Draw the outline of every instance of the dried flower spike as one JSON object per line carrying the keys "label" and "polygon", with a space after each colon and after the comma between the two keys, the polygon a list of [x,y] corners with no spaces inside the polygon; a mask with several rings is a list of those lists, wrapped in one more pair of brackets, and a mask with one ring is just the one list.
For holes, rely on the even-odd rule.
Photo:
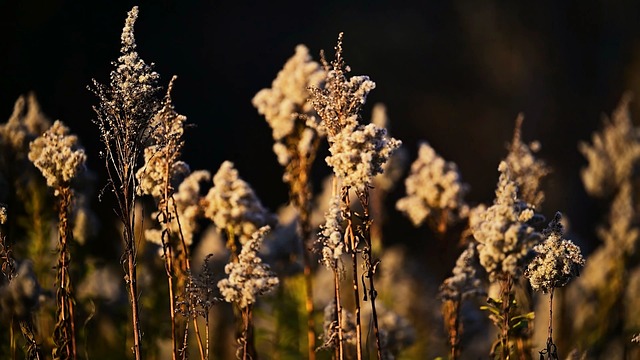
{"label": "dried flower spike", "polygon": [[503,161],[499,166],[500,176],[496,192],[496,198],[493,205],[480,214],[480,218],[473,230],[473,235],[477,242],[480,262],[487,272],[491,282],[509,276],[516,279],[521,275],[528,256],[541,237],[528,223],[537,216],[530,205],[520,200],[518,196],[518,187],[512,179],[507,163]]}
{"label": "dried flower spike", "polygon": [[269,265],[263,263],[258,254],[266,233],[270,230],[269,225],[261,228],[253,234],[252,239],[248,241],[244,244],[238,257],[238,261],[229,263],[225,267],[225,273],[229,276],[218,282],[218,287],[222,295],[227,302],[237,303],[240,308],[243,309],[256,302],[257,297],[268,293],[274,289],[279,284],[279,280],[276,276],[270,269]]}

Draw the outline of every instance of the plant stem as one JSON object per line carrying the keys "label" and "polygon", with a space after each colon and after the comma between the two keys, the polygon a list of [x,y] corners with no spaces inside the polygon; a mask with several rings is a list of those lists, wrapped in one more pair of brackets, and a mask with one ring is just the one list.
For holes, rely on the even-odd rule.
{"label": "plant stem", "polygon": [[506,275],[506,279],[502,280],[501,285],[501,309],[502,321],[500,341],[501,341],[501,357],[503,360],[507,360],[510,354],[509,343],[509,335],[511,308],[512,293],[513,281],[511,275]]}
{"label": "plant stem", "polygon": [[550,292],[549,305],[549,320],[548,333],[548,337],[547,341],[548,343],[552,343],[552,327],[553,311],[552,306],[553,308],[553,302],[554,288],[552,288]]}
{"label": "plant stem", "polygon": [[[289,181],[292,202],[297,209],[299,218],[298,225],[298,229],[300,237],[300,243],[303,259],[305,291],[305,309],[307,313],[307,326],[308,360],[315,360],[315,346],[316,337],[315,330],[313,296],[313,288],[310,250],[307,245],[311,237],[310,210],[311,185],[309,180],[309,176],[319,142],[317,136],[313,142],[308,157],[303,153],[296,151],[297,157],[287,167],[288,172],[294,177]],[[297,149],[300,139],[298,137],[293,140],[292,148]],[[301,134],[306,127],[302,126],[296,134]]]}
{"label": "plant stem", "polygon": [[353,218],[353,214],[350,208],[351,206],[348,187],[343,187],[341,191],[345,217],[347,224],[345,231],[346,250],[351,253],[353,277],[352,279],[354,296],[356,329],[356,351],[358,360],[362,360],[362,343],[361,320],[361,314],[360,299],[358,278],[357,254],[359,241],[354,229]]}
{"label": "plant stem", "polygon": [[57,322],[54,331],[54,342],[56,346],[54,349],[54,358],[59,357],[72,359],[76,359],[75,325],[74,325],[72,289],[69,271],[69,265],[70,257],[68,249],[68,243],[71,236],[68,224],[69,213],[72,193],[70,187],[58,187],[59,207],[59,221],[58,225],[59,235],[59,253],[57,271],[57,289],[56,293],[57,301]]}
{"label": "plant stem", "polygon": [[338,354],[338,360],[344,360],[343,334],[342,313],[341,299],[340,292],[340,283],[338,265],[338,260],[335,260],[334,269],[333,267],[334,276],[334,280],[335,298],[337,319],[338,329],[338,344],[337,348]]}
{"label": "plant stem", "polygon": [[357,194],[363,209],[361,234],[365,244],[363,251],[364,252],[363,257],[366,264],[366,276],[369,281],[369,287],[368,291],[371,305],[373,325],[376,342],[377,358],[378,360],[382,359],[382,344],[380,338],[380,334],[376,306],[375,301],[377,297],[377,291],[375,290],[374,279],[375,273],[380,260],[377,259],[373,260],[371,234],[370,230],[372,221],[369,211],[369,190],[365,189],[362,193],[358,192]]}
{"label": "plant stem", "polygon": [[449,335],[450,355],[450,360],[454,360],[458,359],[459,355],[460,319],[460,312],[462,301],[461,297],[459,295],[456,299],[450,300],[445,301],[444,305],[444,313],[446,318],[447,324],[447,330]]}

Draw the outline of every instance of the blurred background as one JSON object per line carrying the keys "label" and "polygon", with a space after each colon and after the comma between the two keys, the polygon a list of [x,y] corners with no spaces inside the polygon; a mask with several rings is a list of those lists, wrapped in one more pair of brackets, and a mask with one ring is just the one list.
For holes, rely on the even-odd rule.
{"label": "blurred background", "polygon": [[[549,218],[558,210],[568,216],[574,238],[586,254],[599,244],[593,229],[605,217],[608,204],[586,197],[578,172],[587,163],[577,149],[579,141],[591,141],[591,133],[600,128],[603,115],[610,114],[626,91],[640,92],[640,1],[568,1],[506,2],[490,0],[422,1],[325,1],[321,2],[265,1],[112,1],[0,0],[0,118],[8,119],[18,96],[34,91],[45,115],[62,120],[79,136],[89,155],[88,166],[101,176],[105,172],[97,156],[100,146],[92,108],[98,100],[87,88],[93,78],[107,84],[112,65],[119,55],[120,35],[127,11],[135,4],[141,7],[135,31],[139,54],[147,62],[154,62],[165,84],[175,73],[178,77],[173,96],[177,112],[185,114],[194,127],[187,131],[184,159],[194,169],[216,170],[223,160],[231,160],[267,206],[273,210],[287,202],[287,188],[281,181],[282,172],[271,149],[271,129],[250,103],[253,96],[273,80],[298,43],[307,45],[316,61],[322,48],[332,57],[338,33],[344,31],[344,59],[356,75],[369,75],[378,85],[369,98],[363,117],[368,118],[373,104],[380,101],[387,106],[391,135],[402,140],[413,161],[419,140],[427,140],[442,157],[457,164],[464,180],[470,185],[469,203],[491,203],[498,175],[497,165],[507,152],[517,114],[524,113],[523,141],[539,140],[542,146],[539,156],[554,170],[545,182],[546,200],[541,211]],[[429,255],[438,249],[424,240],[431,236],[427,229],[415,229],[392,206],[405,190],[401,183],[387,199],[389,212],[385,229],[387,244],[401,243],[422,251],[441,271],[435,276],[441,280],[450,270],[458,250],[443,258]],[[315,173],[319,192],[320,180],[330,172],[322,161],[318,161]],[[94,204],[99,212],[111,217],[109,207]],[[632,113],[638,114],[638,102],[633,102]]]}

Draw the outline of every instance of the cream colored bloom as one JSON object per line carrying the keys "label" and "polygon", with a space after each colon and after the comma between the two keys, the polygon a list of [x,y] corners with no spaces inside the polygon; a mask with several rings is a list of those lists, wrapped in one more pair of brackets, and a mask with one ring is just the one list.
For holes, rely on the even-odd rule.
{"label": "cream colored bloom", "polygon": [[503,161],[499,166],[500,176],[493,205],[480,214],[480,218],[475,220],[476,226],[472,229],[473,235],[478,243],[477,247],[479,255],[480,263],[486,270],[492,282],[506,276],[517,278],[522,274],[527,257],[540,239],[540,234],[533,229],[528,223],[536,217],[529,204],[518,199],[518,189],[516,184],[511,178],[507,163]]}
{"label": "cream colored bloom", "polygon": [[407,215],[416,227],[418,226],[434,213],[446,212],[453,216],[448,217],[449,223],[467,215],[468,211],[468,206],[464,200],[464,197],[468,191],[468,185],[463,183],[455,163],[444,161],[428,143],[424,142],[419,145],[418,157],[411,166],[411,171],[405,182],[407,196],[397,201],[396,208]]}
{"label": "cream colored bloom", "polygon": [[529,264],[525,272],[525,276],[529,279],[531,285],[534,290],[547,293],[556,288],[564,286],[572,279],[578,276],[580,271],[584,265],[585,261],[581,254],[580,249],[571,241],[563,238],[563,228],[561,224],[561,216],[558,212],[554,219],[545,231],[546,240],[542,243],[535,246],[533,251],[537,254]]}
{"label": "cream colored bloom", "polygon": [[39,137],[30,143],[29,159],[41,172],[45,178],[48,186],[53,187],[67,186],[71,180],[75,178],[85,167],[86,156],[84,150],[77,145],[78,140],[75,135],[69,135],[69,129],[60,121],[55,121],[53,125]]}
{"label": "cream colored bloom", "polygon": [[238,237],[239,241],[243,243],[250,239],[252,235],[261,227],[274,221],[274,217],[262,204],[248,183],[240,178],[232,162],[225,161],[213,178],[213,186],[205,197],[205,206],[204,215],[211,220],[220,231],[232,231],[233,235]]}
{"label": "cream colored bloom", "polygon": [[257,256],[266,233],[271,229],[267,226],[261,228],[252,235],[252,239],[248,241],[244,244],[238,257],[238,261],[229,263],[225,267],[225,273],[229,276],[217,283],[218,287],[222,295],[227,302],[232,302],[237,303],[240,308],[244,308],[255,303],[258,297],[268,293],[274,289],[279,285],[279,280],[276,276],[270,269],[269,265],[263,263],[261,258]]}

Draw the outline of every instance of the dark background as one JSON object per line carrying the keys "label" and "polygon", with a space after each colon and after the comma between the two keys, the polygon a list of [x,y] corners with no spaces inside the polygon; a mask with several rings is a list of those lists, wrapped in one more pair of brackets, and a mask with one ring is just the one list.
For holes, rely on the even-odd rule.
{"label": "dark background", "polygon": [[[222,160],[231,160],[271,210],[287,201],[286,187],[281,183],[281,170],[273,155],[270,129],[251,104],[251,98],[260,88],[267,87],[300,42],[307,45],[316,60],[321,48],[332,54],[338,32],[344,31],[345,58],[355,74],[368,74],[377,84],[365,110],[366,119],[374,102],[386,103],[394,136],[402,140],[414,160],[417,141],[425,139],[444,157],[458,164],[464,180],[471,185],[470,202],[491,202],[497,177],[497,163],[505,155],[518,111],[525,113],[524,140],[538,140],[543,144],[540,156],[554,168],[546,184],[547,200],[542,211],[549,217],[556,209],[568,214],[577,238],[587,250],[595,243],[593,229],[607,207],[586,197],[579,178],[579,170],[586,162],[577,150],[578,141],[590,139],[591,132],[599,128],[602,115],[611,112],[625,90],[640,91],[640,1],[570,1],[502,2],[490,0],[456,1],[243,2],[141,1],[136,33],[139,53],[146,62],[154,62],[165,83],[175,73],[179,78],[174,91],[175,108],[197,126],[188,131],[184,158],[192,167],[216,171]],[[47,116],[62,120],[79,135],[88,151],[90,167],[100,173],[98,131],[91,121],[97,100],[87,88],[93,77],[104,84],[119,53],[120,35],[126,14],[134,3],[110,1],[0,1],[0,118],[8,119],[18,96],[34,90]],[[391,241],[416,241],[407,220],[395,214],[388,225]],[[317,179],[329,170],[319,161]],[[402,185],[390,200],[390,204],[402,193]]]}

